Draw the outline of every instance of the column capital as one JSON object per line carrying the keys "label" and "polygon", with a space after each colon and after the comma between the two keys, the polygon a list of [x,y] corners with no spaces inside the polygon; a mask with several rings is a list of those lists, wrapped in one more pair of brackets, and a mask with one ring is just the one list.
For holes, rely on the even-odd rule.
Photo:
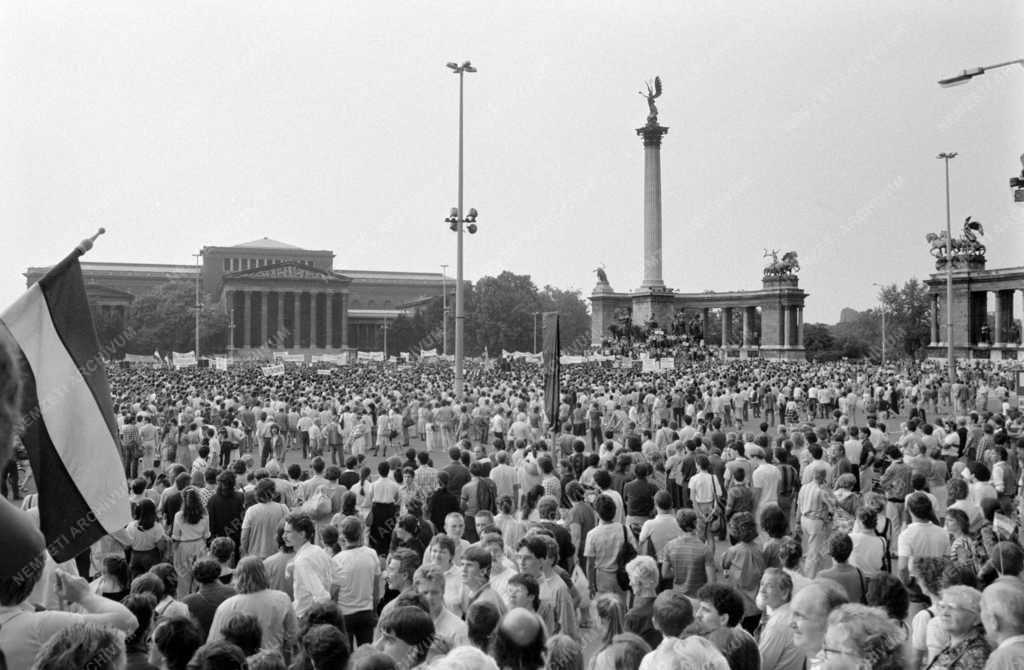
{"label": "column capital", "polygon": [[636,129],[636,134],[642,137],[644,147],[660,147],[663,136],[667,134],[669,128],[655,123],[649,123],[644,126]]}

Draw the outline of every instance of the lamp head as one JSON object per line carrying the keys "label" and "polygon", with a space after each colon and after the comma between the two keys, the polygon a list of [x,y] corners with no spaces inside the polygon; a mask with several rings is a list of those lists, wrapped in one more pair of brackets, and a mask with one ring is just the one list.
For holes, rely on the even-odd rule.
{"label": "lamp head", "polygon": [[968,70],[963,70],[960,74],[944,79],[938,81],[939,85],[945,88],[961,85],[967,82],[974,77],[982,74],[985,72],[984,68],[979,67]]}
{"label": "lamp head", "polygon": [[450,212],[449,216],[452,218],[458,218],[459,214],[459,212],[458,208],[454,207],[450,208]]}
{"label": "lamp head", "polygon": [[448,62],[446,65],[447,67],[455,72],[459,72],[459,67],[456,63],[452,62]]}
{"label": "lamp head", "polygon": [[458,221],[456,220],[451,219],[447,219],[450,223],[449,227],[451,231],[456,232],[458,229]]}
{"label": "lamp head", "polygon": [[475,221],[478,215],[477,210],[471,207],[466,218],[467,221]]}
{"label": "lamp head", "polygon": [[477,231],[477,225],[474,223],[469,223],[467,227],[467,231],[471,234],[475,234]]}
{"label": "lamp head", "polygon": [[461,65],[461,69],[467,72],[476,72],[476,68],[472,66],[469,60],[467,60]]}

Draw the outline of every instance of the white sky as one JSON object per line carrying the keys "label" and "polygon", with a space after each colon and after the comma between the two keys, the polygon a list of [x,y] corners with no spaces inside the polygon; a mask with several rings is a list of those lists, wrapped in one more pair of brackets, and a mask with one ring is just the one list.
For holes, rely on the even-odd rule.
{"label": "white sky", "polygon": [[683,291],[759,288],[765,246],[800,252],[807,321],[837,322],[841,307],[867,308],[878,293],[871,283],[923,278],[932,270],[924,236],[945,224],[944,180],[939,151],[959,151],[951,166],[953,228],[969,214],[986,226],[990,268],[1024,263],[1024,205],[1014,205],[1007,179],[1018,174],[1024,145],[1024,68],[997,69],[960,88],[941,89],[935,80],[967,68],[1024,57],[1024,3],[1014,0],[834,2],[411,2],[69,2],[0,0],[0,226],[7,267],[0,275],[0,306],[23,291],[25,267],[53,263],[99,226],[109,229],[88,260],[187,263],[202,245],[230,245],[266,236],[310,248],[332,248],[338,268],[455,271],[455,238],[442,220],[456,201],[457,79],[444,64],[470,58],[479,71],[466,79],[466,206],[480,210],[480,233],[466,239],[466,275],[470,280],[505,269],[532,275],[536,283],[592,290],[594,267],[603,263],[615,290],[633,290],[641,281],[642,145],[634,130],[645,122],[646,104],[636,93],[655,73],[665,81],[659,120],[671,128],[662,147],[665,282]]}

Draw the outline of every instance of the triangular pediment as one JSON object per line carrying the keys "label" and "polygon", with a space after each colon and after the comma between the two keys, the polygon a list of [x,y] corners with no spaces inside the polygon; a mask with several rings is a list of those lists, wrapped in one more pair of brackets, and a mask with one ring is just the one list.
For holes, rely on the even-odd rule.
{"label": "triangular pediment", "polygon": [[224,281],[253,279],[266,280],[312,280],[345,283],[349,282],[349,278],[328,271],[302,264],[289,262],[270,265],[223,274]]}

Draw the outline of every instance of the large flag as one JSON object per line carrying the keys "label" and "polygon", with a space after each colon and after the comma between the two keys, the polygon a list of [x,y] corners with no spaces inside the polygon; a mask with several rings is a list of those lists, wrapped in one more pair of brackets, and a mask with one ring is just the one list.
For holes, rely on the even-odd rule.
{"label": "large flag", "polygon": [[560,393],[560,349],[559,316],[558,312],[544,312],[543,317],[543,359],[545,407],[550,425],[554,433],[558,433],[561,427],[558,423],[558,411],[561,400]]}
{"label": "large flag", "polygon": [[126,481],[108,383],[90,312],[78,258],[91,247],[93,238],[85,241],[28,290],[16,302],[0,314],[0,328],[5,329],[16,346],[23,378],[22,423],[19,429],[35,475],[41,526],[50,553],[58,563],[71,559],[106,534],[123,528],[130,520]]}

